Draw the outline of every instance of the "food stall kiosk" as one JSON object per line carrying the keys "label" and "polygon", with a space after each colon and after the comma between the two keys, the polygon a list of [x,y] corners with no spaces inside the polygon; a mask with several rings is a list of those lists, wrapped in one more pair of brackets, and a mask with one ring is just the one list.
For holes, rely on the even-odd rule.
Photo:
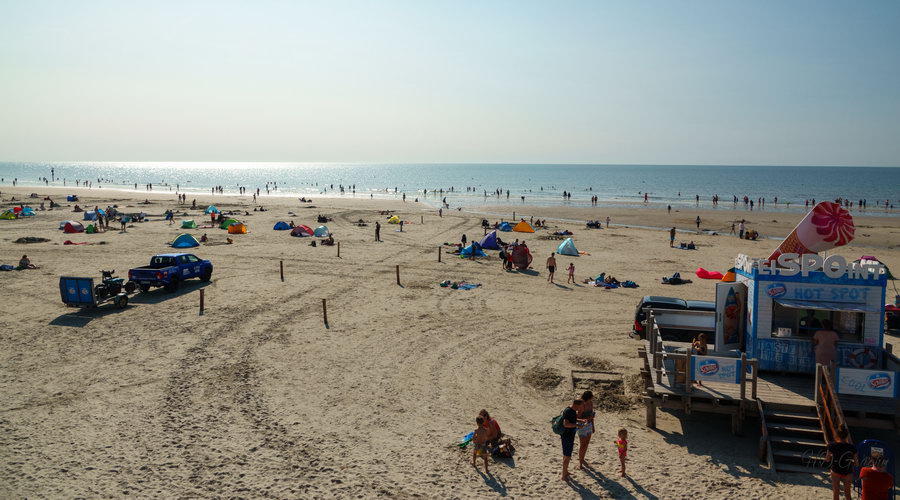
{"label": "food stall kiosk", "polygon": [[755,259],[740,254],[736,260],[734,282],[717,284],[716,297],[717,308],[716,351],[740,350],[759,362],[760,370],[796,373],[815,373],[813,335],[828,319],[841,339],[837,346],[837,366],[872,369],[880,365],[884,343],[884,309],[887,281],[882,265],[849,262],[837,254],[824,258],[817,254],[793,254],[785,253],[774,259]]}

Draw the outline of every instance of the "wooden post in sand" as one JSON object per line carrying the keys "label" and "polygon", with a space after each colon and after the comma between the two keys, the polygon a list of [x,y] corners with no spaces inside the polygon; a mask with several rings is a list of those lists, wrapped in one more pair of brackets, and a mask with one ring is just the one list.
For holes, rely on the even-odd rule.
{"label": "wooden post in sand", "polygon": [[441,247],[438,247],[438,261],[440,264],[442,257],[442,251]]}
{"label": "wooden post in sand", "polygon": [[204,289],[200,289],[200,304],[199,315],[203,315],[204,314],[205,302],[205,291]]}
{"label": "wooden post in sand", "polygon": [[401,285],[400,278],[400,266],[398,265],[396,265],[396,279],[397,285]]}
{"label": "wooden post in sand", "polygon": [[516,213],[514,210],[513,214],[513,218],[512,216],[513,222],[516,218]]}
{"label": "wooden post in sand", "polygon": [[340,258],[340,242],[338,242],[337,245],[337,257]]}
{"label": "wooden post in sand", "polygon": [[283,260],[281,260],[280,263],[280,277],[282,282],[284,282],[284,271]]}
{"label": "wooden post in sand", "polygon": [[324,323],[327,327],[328,324],[327,309],[327,303],[325,298],[322,299],[323,317]]}
{"label": "wooden post in sand", "polygon": [[424,224],[424,216],[420,216],[420,224]]}

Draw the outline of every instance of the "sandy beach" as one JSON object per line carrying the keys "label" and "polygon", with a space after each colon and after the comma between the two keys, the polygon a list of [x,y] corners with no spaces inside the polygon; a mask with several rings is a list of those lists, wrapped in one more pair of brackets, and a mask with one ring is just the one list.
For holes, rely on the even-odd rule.
{"label": "sandy beach", "polygon": [[[37,208],[41,199],[26,199],[33,191],[63,204],[31,218],[0,222],[0,264],[16,264],[24,253],[41,269],[0,273],[4,313],[0,318],[0,489],[5,498],[151,498],[239,497],[248,498],[488,498],[504,496],[519,498],[821,498],[829,495],[825,476],[777,474],[758,464],[755,453],[759,434],[751,420],[743,438],[730,435],[728,417],[659,413],[658,430],[646,429],[636,390],[638,341],[628,337],[638,299],[649,294],[713,301],[715,284],[692,276],[697,267],[725,272],[739,252],[764,257],[777,245],[773,240],[743,241],[728,235],[732,223],[743,218],[764,236],[785,236],[803,214],[713,210],[649,208],[515,208],[519,217],[547,218],[549,229],[532,234],[503,233],[504,239],[524,238],[534,255],[533,271],[504,273],[495,254],[473,261],[452,256],[444,244],[482,237],[480,211],[498,213],[497,207],[438,212],[419,203],[358,198],[317,198],[309,205],[292,198],[262,197],[266,212],[254,212],[251,197],[198,195],[196,211],[176,203],[174,193],[141,194],[106,190],[4,187],[2,209],[12,207],[11,195]],[[82,312],[64,307],[59,297],[58,276],[100,276],[100,269],[115,269],[119,276],[172,249],[165,244],[183,232],[208,235],[212,243],[190,250],[216,266],[211,283],[188,282],[175,294],[159,289],[133,297],[129,308]],[[603,366],[623,377],[624,394],[598,398],[597,432],[587,453],[593,469],[575,471],[572,483],[559,482],[560,444],[548,422],[585,387],[572,388],[571,370]],[[456,447],[482,408],[489,410],[518,448],[513,461],[492,461],[490,477],[471,467],[471,454]],[[900,218],[856,216],[857,240],[835,252],[852,259],[873,254],[894,270],[900,270]],[[147,212],[150,221],[98,234],[62,234],[58,222],[82,217],[64,197],[78,193],[81,207],[117,205],[127,212]],[[242,212],[250,234],[229,236],[221,229],[183,230],[162,220],[166,208],[202,223],[208,204]],[[582,257],[558,257],[562,269],[575,262],[577,283],[565,285],[565,272],[557,271],[556,285],[547,283],[544,261],[560,242],[545,239],[548,232],[569,228]],[[340,247],[309,246],[310,240],[271,229],[279,219],[316,227],[316,214],[326,215]],[[630,430],[629,476],[621,479],[613,441],[619,426]],[[581,282],[602,272],[639,283],[638,289],[603,290]],[[674,227],[681,229],[678,239],[697,243],[697,251],[669,249],[667,233],[633,226]],[[678,287],[660,285],[660,277],[678,271],[695,282]],[[610,229],[586,230],[584,224],[554,221],[600,219],[611,217]],[[482,284],[472,291],[441,288],[443,279]],[[386,222],[381,210],[392,210],[407,222],[402,232]],[[50,240],[30,245],[14,241],[28,236]],[[374,222],[382,221],[381,244],[374,241]],[[322,299],[327,299],[329,325],[323,324]],[[200,289],[205,290],[205,314],[199,315]],[[695,232],[698,214],[703,228],[719,235]],[[285,282],[279,279],[279,260],[284,262]],[[62,245],[65,239],[92,245]]]}

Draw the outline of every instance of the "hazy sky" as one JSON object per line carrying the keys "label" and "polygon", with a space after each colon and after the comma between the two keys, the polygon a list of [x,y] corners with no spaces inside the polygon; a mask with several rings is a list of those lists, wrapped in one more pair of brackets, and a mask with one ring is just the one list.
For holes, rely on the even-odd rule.
{"label": "hazy sky", "polygon": [[265,1],[0,0],[0,160],[99,160],[662,163],[695,164],[900,165],[900,1],[564,1]]}

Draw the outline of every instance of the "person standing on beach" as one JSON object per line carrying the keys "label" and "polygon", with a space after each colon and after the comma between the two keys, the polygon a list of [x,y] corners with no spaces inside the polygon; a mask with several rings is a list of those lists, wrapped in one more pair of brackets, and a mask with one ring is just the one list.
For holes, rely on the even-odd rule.
{"label": "person standing on beach", "polygon": [[570,282],[574,284],[575,284],[575,276],[574,278],[575,268],[574,263],[570,263],[569,267],[567,269],[568,273],[567,284]]}
{"label": "person standing on beach", "polygon": [[672,209],[671,205],[668,205],[667,208],[667,213],[670,214],[671,214],[671,209]]}
{"label": "person standing on beach", "polygon": [[547,268],[549,272],[548,281],[549,283],[553,283],[555,270],[557,265],[555,257],[555,253],[551,253],[551,256],[547,260]]}
{"label": "person standing on beach", "polygon": [[832,483],[833,500],[838,500],[843,485],[845,500],[851,500],[851,484],[853,480],[853,469],[858,463],[858,458],[856,448],[851,444],[847,442],[848,436],[848,430],[844,427],[840,427],[837,431],[837,441],[828,444],[825,459],[826,463],[830,462],[830,472]]}
{"label": "person standing on beach", "polygon": [[701,217],[698,215],[695,220],[696,226],[698,231],[699,231],[701,222]]}
{"label": "person standing on beach", "polygon": [[582,395],[581,399],[583,402],[581,409],[578,413],[578,418],[585,421],[584,425],[577,430],[577,435],[579,438],[579,454],[578,452],[579,463],[576,469],[582,469],[588,466],[585,460],[586,453],[594,430],[594,418],[593,395],[592,391],[585,391]]}
{"label": "person standing on beach", "polygon": [[674,243],[676,234],[676,229],[677,228],[673,227],[670,230],[670,248],[674,247]]}
{"label": "person standing on beach", "polygon": [[742,219],[739,226],[739,239],[743,239],[746,227],[745,229],[745,221],[746,220]]}
{"label": "person standing on beach", "polygon": [[377,242],[381,242],[380,237],[380,233],[381,227],[380,222],[376,222],[375,231],[375,241]]}
{"label": "person standing on beach", "polygon": [[608,215],[606,218],[606,225],[607,229],[609,228],[610,224],[610,218]]}
{"label": "person standing on beach", "polygon": [[562,471],[560,479],[567,482],[571,477],[568,470],[569,463],[572,455],[578,424],[577,414],[581,409],[583,404],[582,400],[578,399],[573,401],[572,405],[563,410],[561,417],[563,429],[561,436],[562,451],[563,455]]}

